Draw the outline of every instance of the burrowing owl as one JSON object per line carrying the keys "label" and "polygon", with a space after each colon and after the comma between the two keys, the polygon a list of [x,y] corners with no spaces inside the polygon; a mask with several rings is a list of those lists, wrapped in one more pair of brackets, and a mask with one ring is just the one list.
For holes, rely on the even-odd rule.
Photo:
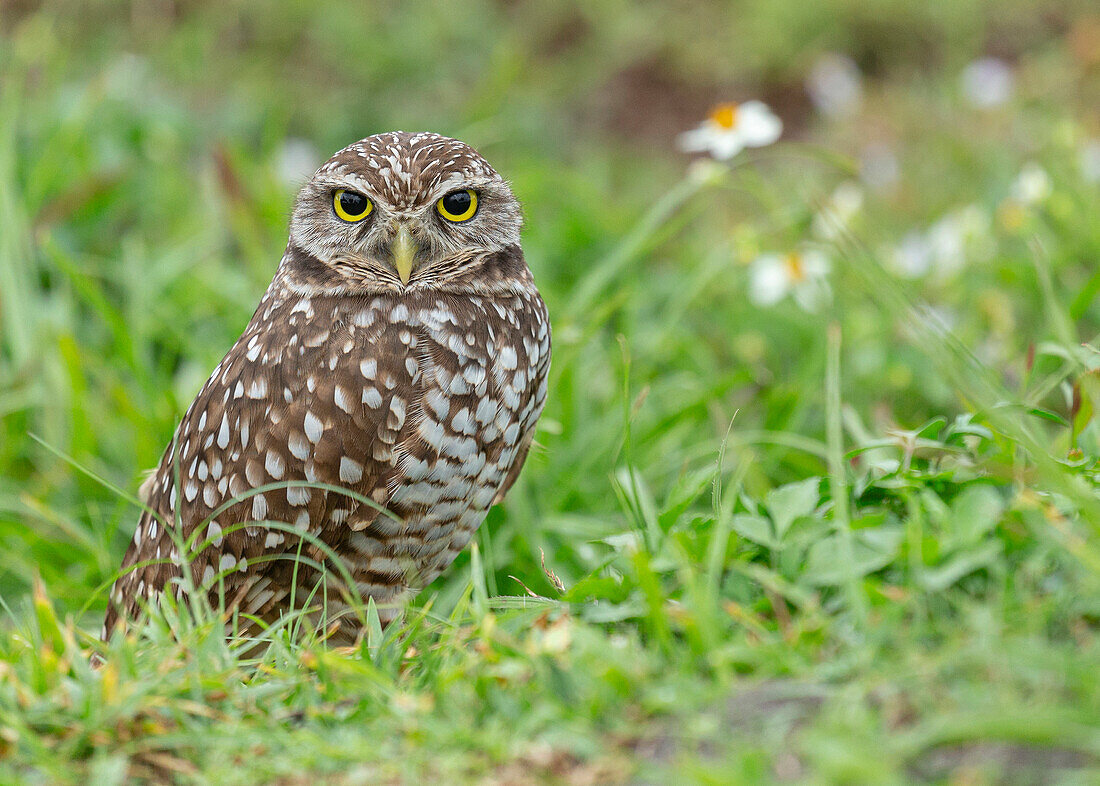
{"label": "burrowing owl", "polygon": [[435,134],[394,132],[369,137],[338,152],[302,188],[294,205],[285,255],[248,326],[189,406],[155,473],[142,488],[143,499],[156,516],[144,511],[110,596],[103,637],[161,592],[182,592],[188,567],[193,584],[246,619],[272,620],[291,607],[323,609],[325,624],[341,618],[344,638],[361,630],[357,601],[373,598],[383,625],[399,614],[402,604],[449,565],[514,482],[525,460],[546,395],[551,340],[547,312],[520,249],[521,213],[509,186],[479,154],[464,143]]}

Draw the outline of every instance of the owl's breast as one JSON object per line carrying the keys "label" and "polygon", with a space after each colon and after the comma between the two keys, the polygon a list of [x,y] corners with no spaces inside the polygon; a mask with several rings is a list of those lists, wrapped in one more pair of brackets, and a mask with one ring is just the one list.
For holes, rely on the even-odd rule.
{"label": "owl's breast", "polygon": [[525,446],[545,399],[545,373],[549,356],[549,335],[541,302],[536,296],[501,299],[432,297],[413,306],[400,302],[393,307],[389,324],[397,328],[399,342],[406,347],[401,360],[413,383],[405,425],[392,457],[397,470],[390,480],[390,509],[404,520],[404,528],[394,534],[393,546],[418,559],[424,579],[445,567],[464,546],[479,525]]}

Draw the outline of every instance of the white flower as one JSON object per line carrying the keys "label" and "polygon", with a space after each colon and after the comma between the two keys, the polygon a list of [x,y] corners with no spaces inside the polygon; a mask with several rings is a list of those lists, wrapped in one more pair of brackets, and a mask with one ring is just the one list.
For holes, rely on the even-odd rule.
{"label": "white flower", "polygon": [[830,53],[822,56],[814,64],[806,80],[806,90],[814,106],[821,112],[830,117],[839,117],[852,114],[858,109],[862,99],[862,83],[861,74],[857,65],[851,58],[840,54]]}
{"label": "white flower", "polygon": [[915,231],[909,232],[894,249],[890,257],[891,267],[901,276],[911,278],[923,276],[931,272],[940,277],[947,277],[961,269],[971,259],[988,257],[991,252],[990,216],[978,205],[967,205],[946,214],[923,232]]}
{"label": "white flower", "polygon": [[815,236],[826,241],[832,241],[841,236],[851,225],[853,220],[862,208],[864,200],[863,190],[857,183],[846,181],[837,186],[830,197],[813,219],[811,229]]}
{"label": "white flower", "polygon": [[1011,195],[1014,200],[1025,206],[1036,205],[1045,201],[1051,194],[1053,190],[1052,182],[1046,171],[1033,161],[1024,165],[1011,188]]}
{"label": "white flower", "polygon": [[914,230],[907,234],[893,250],[889,257],[890,265],[898,275],[908,278],[918,278],[928,273],[932,265],[933,251],[926,235],[922,232]]}
{"label": "white flower", "polygon": [[827,280],[830,264],[828,257],[819,250],[811,248],[783,255],[771,253],[759,256],[750,264],[748,296],[755,305],[764,307],[774,305],[790,294],[801,307],[808,311],[815,311],[829,299],[831,293]]}
{"label": "white flower", "polygon": [[933,266],[936,272],[941,275],[949,275],[956,272],[966,264],[965,238],[960,225],[952,216],[948,215],[935,222],[929,229],[927,235],[933,258]]}
{"label": "white flower", "polygon": [[989,244],[990,218],[978,205],[969,205],[948,213],[929,228],[928,238],[932,253],[932,264],[936,272],[941,275],[949,275],[964,267],[969,258],[980,257],[987,257],[990,251]]}
{"label": "white flower", "polygon": [[990,57],[986,57],[974,61],[965,68],[961,76],[963,94],[973,106],[984,109],[1000,106],[1009,100],[1014,92],[1015,76],[1011,67],[1001,59]]}
{"label": "white flower", "polygon": [[900,178],[900,166],[896,155],[892,148],[883,143],[872,143],[862,150],[860,161],[860,178],[869,188],[875,191],[883,191],[894,186]]}
{"label": "white flower", "polygon": [[1100,138],[1087,140],[1080,153],[1080,165],[1082,176],[1087,182],[1094,183],[1100,183]]}
{"label": "white flower", "polygon": [[276,162],[276,172],[279,180],[284,186],[298,188],[314,174],[322,159],[311,143],[305,140],[291,137],[285,140],[278,151]]}
{"label": "white flower", "polygon": [[782,134],[782,122],[766,105],[759,101],[752,100],[741,104],[727,103],[715,107],[705,121],[693,130],[680,134],[677,141],[680,148],[686,152],[705,152],[720,160],[730,159],[746,147],[759,147],[773,144]]}

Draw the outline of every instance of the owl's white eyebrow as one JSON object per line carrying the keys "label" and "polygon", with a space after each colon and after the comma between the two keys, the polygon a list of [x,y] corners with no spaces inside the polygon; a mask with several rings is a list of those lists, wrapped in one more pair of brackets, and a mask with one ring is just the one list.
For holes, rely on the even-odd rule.
{"label": "owl's white eyebrow", "polygon": [[489,188],[493,182],[492,178],[478,177],[471,177],[462,173],[455,173],[435,186],[432,191],[432,196],[430,201],[433,202],[447,193],[462,187],[474,189],[478,189]]}
{"label": "owl's white eyebrow", "polygon": [[460,186],[468,184],[468,178],[461,173],[455,173],[439,183],[433,190],[434,194],[442,195],[444,193],[452,190]]}
{"label": "owl's white eyebrow", "polygon": [[365,179],[353,173],[343,173],[339,179],[332,182],[332,187],[346,187],[357,191],[364,194],[371,194],[373,191],[371,184]]}

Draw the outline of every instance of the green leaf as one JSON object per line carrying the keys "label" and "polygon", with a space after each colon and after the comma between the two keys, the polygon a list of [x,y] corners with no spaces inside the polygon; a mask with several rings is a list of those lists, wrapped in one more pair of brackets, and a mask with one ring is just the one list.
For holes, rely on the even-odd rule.
{"label": "green leaf", "polygon": [[778,549],[781,545],[773,533],[771,522],[766,518],[749,514],[738,514],[732,517],[731,524],[733,530],[746,539],[754,543],[772,549]]}
{"label": "green leaf", "polygon": [[951,502],[951,543],[944,545],[956,547],[972,545],[996,526],[1001,517],[1004,506],[1002,498],[992,486],[982,483],[969,486]]}
{"label": "green leaf", "polygon": [[383,631],[375,602],[372,595],[368,599],[366,614],[366,646],[373,653],[377,651],[381,644],[383,637]]}
{"label": "green leaf", "polygon": [[66,640],[59,618],[40,578],[36,577],[33,587],[33,604],[37,620],[39,633],[43,643],[49,646],[58,655],[65,653],[68,648]]}
{"label": "green leaf", "polygon": [[897,557],[903,535],[902,527],[894,524],[852,533],[852,561],[848,563],[846,545],[840,534],[834,534],[814,544],[810,549],[803,578],[811,584],[819,586],[835,586],[843,584],[852,576],[861,577],[887,566]]}
{"label": "green leaf", "polygon": [[946,419],[942,417],[936,417],[931,419],[919,427],[913,432],[915,437],[930,439],[935,439],[946,424]]}
{"label": "green leaf", "polygon": [[1036,417],[1050,421],[1066,427],[1070,426],[1069,421],[1064,417],[1052,411],[1043,408],[1035,407],[1026,409],[1028,413]]}
{"label": "green leaf", "polygon": [[921,584],[927,589],[933,591],[942,591],[956,583],[965,576],[988,565],[1002,553],[1002,543],[994,541],[968,551],[958,553],[944,564],[940,566],[922,571],[920,578]]}
{"label": "green leaf", "polygon": [[616,604],[625,600],[629,593],[629,586],[624,582],[609,576],[588,576],[577,582],[567,590],[563,597],[567,602],[576,602],[600,600],[606,600]]}
{"label": "green leaf", "polygon": [[764,502],[774,524],[776,537],[781,540],[794,521],[799,517],[809,515],[815,508],[819,499],[820,478],[814,477],[805,480],[785,485],[768,492]]}

